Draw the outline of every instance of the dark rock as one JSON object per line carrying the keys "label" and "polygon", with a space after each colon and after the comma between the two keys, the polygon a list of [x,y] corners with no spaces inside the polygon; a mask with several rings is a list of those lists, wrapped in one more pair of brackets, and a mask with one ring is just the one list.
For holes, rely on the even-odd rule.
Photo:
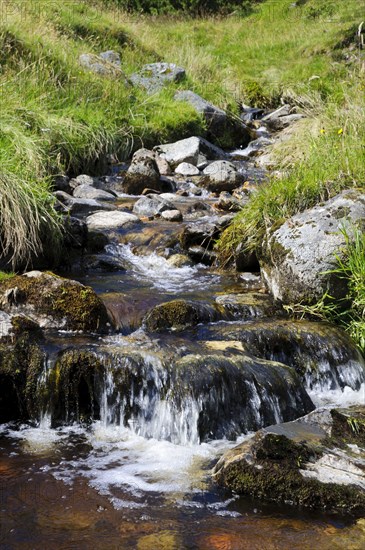
{"label": "dark rock", "polygon": [[219,199],[215,205],[217,209],[230,212],[237,212],[241,210],[243,206],[244,203],[231,195],[229,192],[224,191],[220,193],[219,198]]}
{"label": "dark rock", "polygon": [[207,249],[212,249],[215,242],[221,232],[230,222],[231,218],[224,219],[225,217],[210,221],[200,221],[186,225],[180,235],[180,243],[182,248],[186,250],[195,245],[202,246]]}
{"label": "dark rock", "polygon": [[64,247],[69,248],[82,249],[86,248],[88,240],[88,231],[86,223],[80,219],[68,216],[63,219],[64,227]]}
{"label": "dark rock", "polygon": [[260,267],[259,262],[257,258],[256,252],[248,250],[241,244],[236,248],[234,255],[235,267],[238,272],[260,272]]}
{"label": "dark rock", "polygon": [[136,195],[140,195],[145,188],[150,188],[158,191],[162,191],[162,188],[160,180],[160,175],[155,161],[149,157],[139,158],[137,157],[131,164],[125,176],[123,184],[124,192],[128,194]]}
{"label": "dark rock", "polygon": [[202,246],[194,245],[196,246],[190,246],[187,250],[189,256],[195,263],[199,263],[205,265],[210,266],[214,265],[217,261],[218,256],[217,253]]}
{"label": "dark rock", "polygon": [[251,134],[249,129],[241,120],[237,120],[229,117],[225,111],[215,106],[190,90],[178,91],[175,95],[175,100],[188,102],[196,111],[198,114],[203,116],[207,124],[210,139],[221,141],[224,146],[247,145],[251,138]]}
{"label": "dark rock", "polygon": [[61,191],[65,192],[69,194],[72,192],[69,184],[70,180],[69,176],[63,175],[59,175],[55,176],[52,183],[53,183],[53,189],[56,191]]}

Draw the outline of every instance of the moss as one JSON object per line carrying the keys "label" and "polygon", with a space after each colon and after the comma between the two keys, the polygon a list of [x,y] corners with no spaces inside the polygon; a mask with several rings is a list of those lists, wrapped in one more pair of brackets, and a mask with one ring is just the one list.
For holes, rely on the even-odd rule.
{"label": "moss", "polygon": [[0,293],[17,288],[17,300],[16,305],[32,305],[37,313],[52,317],[61,321],[65,319],[67,328],[73,330],[95,330],[105,328],[108,318],[105,306],[92,289],[70,280],[59,277],[53,274],[44,273],[38,277],[15,276],[0,283]]}
{"label": "moss", "polygon": [[144,320],[145,327],[151,332],[158,332],[169,329],[179,330],[188,326],[194,326],[201,322],[213,320],[214,314],[214,310],[203,304],[195,303],[184,300],[173,300],[173,301],[161,304],[153,308],[146,316]]}
{"label": "moss", "polygon": [[365,448],[365,406],[356,406],[346,409],[335,409],[331,410],[331,415],[333,419],[332,436],[335,438],[340,439],[344,444],[353,443]]}
{"label": "moss", "polygon": [[24,332],[17,337],[14,345],[0,345],[0,378],[2,390],[0,401],[0,422],[12,420],[33,418],[31,419],[37,419],[42,406],[42,401],[38,393],[38,381],[41,373],[44,367],[45,355],[37,343],[34,342],[30,332]]}
{"label": "moss", "polygon": [[365,493],[359,489],[353,486],[338,485],[334,483],[322,483],[314,479],[303,477],[300,472],[301,466],[309,460],[316,460],[321,455],[320,451],[308,447],[302,443],[297,443],[281,435],[269,434],[264,436],[260,435],[255,437],[255,442],[252,448],[255,464],[250,463],[244,458],[234,460],[219,471],[216,476],[217,481],[236,492],[271,501],[294,504],[310,508],[322,509],[331,512],[350,513],[360,515],[365,511]]}

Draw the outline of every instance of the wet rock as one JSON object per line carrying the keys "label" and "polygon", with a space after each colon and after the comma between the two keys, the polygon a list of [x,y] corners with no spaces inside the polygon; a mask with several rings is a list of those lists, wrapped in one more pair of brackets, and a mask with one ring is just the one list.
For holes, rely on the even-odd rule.
{"label": "wet rock", "polygon": [[215,106],[190,90],[178,91],[175,95],[175,100],[188,102],[196,111],[198,114],[203,116],[207,124],[209,134],[213,139],[222,140],[225,146],[231,146],[239,144],[247,144],[251,138],[250,132],[246,125],[241,121],[231,119],[225,111]]}
{"label": "wet rock", "polygon": [[161,62],[157,63],[153,63],[143,66],[140,72],[131,74],[130,81],[136,86],[139,86],[143,88],[149,93],[153,93],[157,92],[165,85],[172,82],[179,82],[185,78],[185,70],[173,63],[168,63]]}
{"label": "wet rock", "polygon": [[13,328],[11,320],[11,316],[5,312],[0,310],[0,341],[11,336]]}
{"label": "wet rock", "polygon": [[336,299],[344,298],[347,291],[344,279],[339,279],[335,274],[330,272],[336,267],[336,255],[340,258],[344,258],[344,249],[345,239],[341,231],[341,227],[347,227],[351,235],[351,225],[361,222],[365,215],[365,194],[357,190],[347,190],[326,202],[304,212],[296,215],[291,218],[277,229],[268,232],[259,259],[263,276],[274,297],[285,303],[313,302],[321,298],[326,291]]}
{"label": "wet rock", "polygon": [[54,191],[62,191],[71,194],[71,189],[69,184],[70,180],[69,176],[63,175],[58,175],[56,176],[55,176],[52,183]]}
{"label": "wet rock", "polygon": [[186,250],[195,245],[202,246],[207,249],[212,249],[215,242],[224,227],[218,222],[210,221],[212,222],[201,221],[200,221],[186,225],[180,235],[180,243],[182,248]]}
{"label": "wet rock", "polygon": [[181,330],[187,327],[197,325],[198,323],[214,321],[217,316],[214,309],[208,305],[195,302],[191,302],[184,300],[174,300],[159,305],[155,307],[148,313],[144,319],[144,325],[149,332],[162,332],[168,330]]}
{"label": "wet rock", "polygon": [[115,256],[104,253],[94,257],[88,257],[82,264],[84,269],[96,271],[114,272],[115,271],[125,271],[125,266],[123,261],[119,258]]}
{"label": "wet rock", "polygon": [[108,204],[103,203],[94,199],[87,199],[75,198],[62,191],[58,191],[54,193],[59,202],[61,207],[64,212],[68,212],[71,216],[82,215],[86,215],[95,212],[104,210],[105,211],[110,211],[115,210],[116,207],[114,205]]}
{"label": "wet rock", "polygon": [[99,55],[88,53],[80,55],[79,60],[80,65],[86,69],[101,76],[109,77],[121,80],[128,86],[128,81],[121,68],[120,56],[117,52],[107,51],[109,52],[104,52]]}
{"label": "wet rock", "polygon": [[164,220],[172,222],[179,222],[183,220],[183,217],[181,211],[176,209],[162,211],[161,216]]}
{"label": "wet rock", "polygon": [[238,435],[278,421],[294,419],[312,410],[313,406],[294,370],[278,363],[263,361],[237,352],[231,355],[209,354],[189,354],[177,361],[173,367],[179,384],[174,385],[176,398],[192,395],[193,399],[201,403],[198,420],[199,441],[225,437],[232,440]]}
{"label": "wet rock", "polygon": [[153,217],[161,214],[165,211],[169,211],[174,210],[174,205],[157,195],[149,194],[148,195],[141,197],[135,204],[133,208],[133,212],[139,216],[148,217]]}
{"label": "wet rock", "polygon": [[286,503],[334,512],[361,514],[365,509],[365,453],[354,453],[348,448],[338,449],[325,430],[309,420],[304,422],[301,420],[272,426],[259,431],[254,437],[231,450],[223,456],[214,469],[214,480],[238,493],[277,502]]}
{"label": "wet rock", "polygon": [[330,392],[336,390],[342,390],[347,386],[357,392],[365,381],[365,365],[362,356],[347,334],[342,329],[328,324],[304,321],[274,320],[272,321],[258,321],[246,325],[238,326],[231,325],[220,329],[219,337],[228,340],[236,340],[242,342],[246,352],[264,359],[278,361],[293,367],[304,380],[306,388],[312,392],[314,396],[327,394],[331,400]]}
{"label": "wet rock", "polygon": [[200,171],[197,167],[192,164],[185,162],[183,162],[178,165],[175,170],[175,173],[188,177],[191,176],[198,176],[200,175]]}
{"label": "wet rock", "polygon": [[33,271],[21,276],[15,276],[0,283],[0,301],[5,312],[12,316],[24,315],[39,324],[40,327],[50,329],[87,330],[105,330],[108,322],[107,312],[104,305],[91,288],[74,281],[62,278],[52,274]]}
{"label": "wet rock", "polygon": [[82,184],[75,188],[73,195],[74,197],[84,199],[94,199],[98,201],[115,201],[116,195],[113,193],[101,190],[91,186]]}
{"label": "wet rock", "polygon": [[190,246],[187,251],[190,258],[196,263],[197,263],[209,266],[213,265],[217,262],[218,256],[216,252],[203,247],[204,246],[200,246],[194,245],[196,246]]}
{"label": "wet rock", "polygon": [[68,216],[63,219],[64,229],[64,239],[63,244],[66,249],[72,248],[77,249],[82,249],[86,248],[88,240],[88,231],[86,223],[84,221],[74,217]]}
{"label": "wet rock", "polygon": [[146,158],[153,160],[156,164],[160,175],[165,176],[169,176],[173,173],[169,164],[165,159],[160,157],[156,152],[144,148],[137,150],[134,154],[132,158],[132,162],[135,163],[142,161]]}
{"label": "wet rock", "polygon": [[112,212],[97,212],[87,217],[86,222],[89,230],[102,230],[119,229],[139,222],[139,218],[132,214],[116,210]]}
{"label": "wet rock", "polygon": [[273,112],[263,117],[262,120],[271,130],[278,131],[282,130],[298,120],[305,118],[305,114],[299,114],[295,113],[293,108],[286,104],[281,107]]}
{"label": "wet rock", "polygon": [[235,267],[238,272],[260,272],[260,266],[255,250],[247,250],[241,243],[237,247],[234,253],[234,257]]}
{"label": "wet rock", "polygon": [[[365,406],[359,405],[351,407],[331,410],[332,423],[331,432],[332,437],[339,443],[342,441],[342,443],[358,445],[364,449],[365,447]],[[365,487],[365,478],[364,480],[364,489]]]}
{"label": "wet rock", "polygon": [[204,170],[203,173],[206,177],[199,183],[201,185],[209,190],[214,192],[229,191],[233,190],[243,183],[243,177],[237,170],[234,164],[227,161],[222,160],[210,163]]}
{"label": "wet rock", "polygon": [[252,157],[255,157],[262,153],[266,148],[274,143],[274,140],[264,137],[259,137],[259,138],[250,142],[247,147],[241,150],[234,151],[232,154],[233,157],[237,157],[239,159],[244,159],[248,160]]}
{"label": "wet rock", "polygon": [[168,162],[171,167],[175,169],[180,164],[185,162],[196,166],[208,160],[224,159],[227,158],[227,154],[221,149],[210,143],[203,138],[195,136],[172,143],[157,146],[153,148],[158,154]]}
{"label": "wet rock", "polygon": [[264,290],[264,285],[262,280],[260,276],[254,273],[245,272],[240,275],[240,280],[244,288],[251,291],[260,291]]}
{"label": "wet rock", "polygon": [[240,320],[251,320],[256,318],[269,317],[284,315],[284,311],[275,306],[271,298],[267,295],[255,293],[246,293],[242,294],[236,294],[222,295],[217,297],[215,301],[224,316],[231,320],[235,319]]}
{"label": "wet rock", "polygon": [[32,337],[24,324],[21,333],[15,334],[14,330],[11,342],[0,343],[0,383],[1,387],[0,402],[0,423],[16,420],[25,420],[30,418],[37,420],[42,409],[43,403],[41,394],[38,390],[38,381],[42,372],[44,372],[46,358],[44,353]]}
{"label": "wet rock", "polygon": [[97,253],[103,251],[105,247],[109,244],[109,237],[103,233],[97,230],[93,230],[89,228],[87,236],[87,251],[91,253]]}

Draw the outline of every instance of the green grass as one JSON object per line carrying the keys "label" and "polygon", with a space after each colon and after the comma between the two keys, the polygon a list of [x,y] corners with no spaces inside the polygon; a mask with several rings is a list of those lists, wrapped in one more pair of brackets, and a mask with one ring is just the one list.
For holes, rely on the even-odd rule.
{"label": "green grass", "polygon": [[[107,170],[105,159],[110,152],[123,161],[134,149],[198,134],[204,135],[206,130],[203,120],[186,104],[172,100],[177,88],[190,88],[236,116],[239,102],[255,104],[276,105],[281,97],[290,97],[293,102],[304,103],[315,126],[321,116],[327,129],[325,136],[311,136],[309,157],[306,143],[298,144],[322,181],[320,193],[314,190],[313,176],[296,161],[290,181],[291,197],[288,201],[283,191],[281,200],[271,206],[265,219],[276,219],[285,204],[284,215],[316,200],[332,186],[328,181],[334,179],[333,190],[360,178],[363,171],[353,137],[357,131],[363,137],[361,128],[354,129],[352,100],[358,80],[351,77],[352,67],[346,67],[344,45],[363,17],[360,2],[335,0],[330,11],[325,0],[308,0],[302,7],[293,9],[291,0],[256,3],[248,16],[212,17],[193,19],[186,15],[170,17],[151,17],[128,14],[116,8],[117,2],[40,0],[36,2],[5,2],[0,23],[0,193],[7,192],[9,200],[3,198],[0,209],[3,232],[3,246],[12,258],[13,265],[25,262],[42,249],[42,232],[59,236],[59,225],[52,207],[50,176],[66,172],[71,175],[83,172],[97,174]],[[162,60],[182,65],[187,70],[187,80],[179,85],[172,85],[152,96],[147,96],[144,91],[126,86],[123,82],[95,75],[81,68],[78,59],[81,53],[96,53],[112,48],[121,54],[123,70],[128,77],[146,63]],[[333,146],[344,149],[349,163],[337,161],[333,168],[322,162]],[[335,131],[341,125],[344,129],[342,141],[338,140]],[[339,172],[346,174],[344,183],[337,182]],[[354,101],[363,117],[363,106]],[[265,191],[267,202],[274,192]],[[295,181],[301,179],[298,192]],[[280,183],[274,183],[279,193]],[[12,231],[17,237],[11,241]]]}

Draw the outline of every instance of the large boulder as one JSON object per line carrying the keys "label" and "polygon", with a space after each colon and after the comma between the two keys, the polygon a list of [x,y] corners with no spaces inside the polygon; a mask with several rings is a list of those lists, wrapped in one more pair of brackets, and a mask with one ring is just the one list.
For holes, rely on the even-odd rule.
{"label": "large boulder", "polygon": [[0,282],[0,305],[3,311],[12,317],[22,315],[37,323],[40,327],[48,329],[86,330],[105,330],[108,323],[108,317],[104,304],[91,288],[83,285],[75,281],[66,279],[52,274],[37,271],[33,271],[21,276],[15,276]]}
{"label": "large boulder", "polygon": [[[349,430],[341,432],[341,438],[331,438],[331,431],[336,432],[336,414],[342,415],[342,411],[332,411],[332,418],[325,409],[321,414],[315,412],[297,421],[275,425],[262,429],[252,438],[227,452],[214,468],[214,477],[217,482],[239,493],[270,501],[291,504],[334,512],[362,514],[365,510],[365,496],[364,451],[353,452],[347,445],[354,442]],[[357,408],[353,415],[345,413],[347,419],[353,419],[358,423],[364,424],[365,410],[362,406],[362,412]],[[365,439],[363,434],[360,444],[364,448]]]}
{"label": "large boulder", "polygon": [[145,157],[139,156],[133,158],[130,166],[125,176],[123,187],[126,194],[138,195],[142,194],[143,190],[147,188],[158,191],[162,191],[160,179],[160,174],[157,166],[155,160],[146,155]]}
{"label": "large boulder", "polygon": [[259,254],[259,258],[262,274],[269,289],[275,298],[287,304],[300,302],[313,303],[319,299],[327,292],[336,299],[344,298],[346,294],[346,285],[344,279],[340,279],[333,271],[336,266],[336,257],[344,258],[345,238],[340,229],[345,227],[351,233],[352,224],[361,223],[365,216],[365,194],[357,190],[348,190],[327,201],[292,217],[277,229],[269,231]]}
{"label": "large boulder", "polygon": [[172,168],[176,169],[178,165],[185,162],[198,167],[202,164],[206,163],[207,160],[227,159],[227,155],[223,150],[204,139],[204,138],[194,136],[172,143],[159,145],[153,148],[159,155],[167,161]]}
{"label": "large boulder", "polygon": [[185,70],[173,63],[160,62],[156,63],[153,63],[143,66],[140,72],[131,74],[130,81],[135,85],[144,88],[149,93],[153,93],[157,92],[165,85],[172,82],[179,82],[185,78]]}
{"label": "large boulder", "polygon": [[238,172],[235,165],[229,161],[219,160],[209,164],[204,170],[203,173],[205,177],[199,184],[213,192],[231,191],[240,186],[244,180],[243,176]]}
{"label": "large boulder", "polygon": [[229,117],[225,111],[210,103],[197,94],[189,90],[179,91],[175,94],[175,100],[182,101],[189,103],[195,110],[198,114],[203,116],[207,125],[210,139],[221,141],[224,146],[246,146],[249,142],[251,138],[250,131],[246,125],[240,120],[236,120]]}

